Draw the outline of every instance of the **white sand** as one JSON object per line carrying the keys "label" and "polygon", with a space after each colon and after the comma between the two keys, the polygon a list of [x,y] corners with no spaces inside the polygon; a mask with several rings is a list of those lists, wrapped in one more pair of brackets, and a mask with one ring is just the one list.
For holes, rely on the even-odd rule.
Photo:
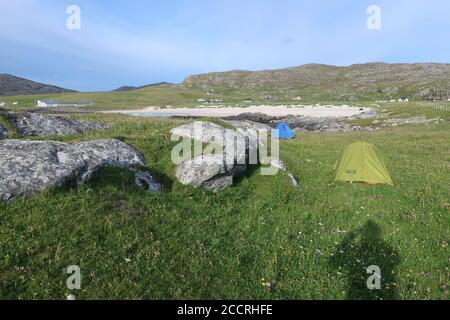
{"label": "white sand", "polygon": [[299,105],[287,106],[288,105],[279,106],[261,105],[245,107],[202,106],[194,108],[166,108],[162,109],[157,107],[150,107],[138,110],[107,111],[107,113],[120,113],[138,116],[156,117],[167,116],[182,116],[205,117],[224,117],[235,116],[244,113],[261,113],[276,117],[281,117],[291,115],[298,116],[321,117],[351,117],[372,109],[364,108],[361,112],[360,107],[352,107],[347,105],[339,106],[331,106],[333,105],[321,106],[317,105],[313,106],[303,106]]}

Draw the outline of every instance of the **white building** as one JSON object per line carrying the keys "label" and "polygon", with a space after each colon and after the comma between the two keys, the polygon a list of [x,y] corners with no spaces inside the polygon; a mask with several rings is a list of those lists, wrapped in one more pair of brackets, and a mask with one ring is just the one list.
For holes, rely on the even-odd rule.
{"label": "white building", "polygon": [[36,106],[39,107],[45,108],[52,107],[81,107],[91,106],[95,105],[91,102],[59,102],[55,100],[49,99],[45,99],[43,100],[37,100]]}
{"label": "white building", "polygon": [[54,100],[48,99],[44,100],[37,100],[37,107],[41,107],[45,108],[50,107],[56,107],[60,106],[60,103]]}

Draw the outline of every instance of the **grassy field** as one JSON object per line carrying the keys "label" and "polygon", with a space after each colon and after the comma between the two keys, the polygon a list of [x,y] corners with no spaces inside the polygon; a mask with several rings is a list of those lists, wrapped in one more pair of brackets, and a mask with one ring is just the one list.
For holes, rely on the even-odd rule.
{"label": "grassy field", "polygon": [[[252,170],[227,190],[214,194],[180,185],[174,178],[174,168],[170,159],[171,147],[168,131],[182,121],[134,118],[116,115],[83,115],[88,119],[113,123],[115,127],[110,131],[56,139],[69,142],[107,137],[118,138],[133,145],[145,155],[149,168],[165,186],[162,194],[145,193],[134,186],[133,175],[126,171],[107,169],[95,180],[81,187],[71,186],[42,193],[27,199],[19,199],[8,205],[0,205],[0,299],[65,299],[70,292],[66,286],[66,268],[71,265],[79,265],[82,273],[82,289],[73,292],[78,299],[324,299],[449,299],[450,233],[450,141],[449,112],[427,108],[392,106],[394,114],[438,116],[448,121],[440,124],[396,127],[374,132],[336,134],[332,133],[301,133],[295,140],[281,142],[281,157],[302,185],[301,193],[293,188],[284,172],[274,176],[261,176],[258,170]],[[334,182],[334,164],[346,145],[360,140],[375,144],[380,150],[395,183],[394,187]],[[382,276],[382,291],[369,291],[366,287],[367,274],[364,269],[370,265],[380,265]],[[120,102],[111,102],[110,106],[122,107]]]}
{"label": "grassy field", "polygon": [[[121,110],[141,108],[152,106],[165,107],[169,106],[190,107],[198,105],[197,100],[201,98],[206,99],[219,99],[223,100],[226,106],[261,104],[279,105],[282,104],[303,104],[326,103],[332,103],[340,105],[349,102],[343,101],[336,101],[330,100],[326,97],[322,98],[315,98],[312,93],[307,93],[303,101],[293,101],[289,98],[279,98],[271,100],[266,100],[262,97],[262,91],[255,90],[250,93],[248,92],[241,93],[229,90],[224,90],[219,94],[207,95],[204,90],[196,89],[189,89],[182,86],[162,85],[164,86],[151,87],[133,91],[119,92],[94,92],[72,93],[45,95],[17,96],[13,97],[0,97],[0,102],[5,102],[8,109],[27,109],[35,107],[37,100],[48,99],[53,99],[62,102],[94,102],[94,107],[81,107],[76,109],[95,110]],[[369,104],[375,100],[375,98],[369,101],[357,102],[350,103],[353,105]],[[253,103],[247,103],[243,100],[247,98],[253,98]],[[17,102],[17,105],[12,105],[13,102]]]}
{"label": "grassy field", "polygon": [[[79,108],[82,109],[106,110],[123,109],[131,109],[151,106],[188,105],[194,104],[196,100],[205,96],[204,91],[189,90],[176,86],[162,86],[158,87],[152,87],[134,91],[116,92],[70,93],[65,94],[53,95],[22,96],[10,97],[1,97],[0,100],[8,103],[10,108],[30,108],[35,106],[38,99],[52,99],[63,102],[94,102],[94,107]],[[18,106],[11,106],[11,102],[18,102]],[[214,96],[214,98],[220,98],[220,96]]]}

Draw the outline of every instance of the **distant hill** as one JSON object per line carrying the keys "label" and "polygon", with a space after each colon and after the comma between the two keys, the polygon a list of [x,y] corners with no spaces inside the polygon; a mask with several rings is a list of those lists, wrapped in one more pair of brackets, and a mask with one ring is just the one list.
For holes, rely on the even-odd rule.
{"label": "distant hill", "polygon": [[8,74],[0,74],[0,96],[8,96],[27,95],[50,94],[56,93],[60,93],[77,92],[72,90],[46,84],[36,82]]}
{"label": "distant hill", "polygon": [[405,64],[368,63],[343,67],[315,64],[310,64],[291,68],[261,71],[234,71],[210,73],[190,76],[181,84],[186,88],[195,88],[218,93],[233,93],[254,98],[272,97],[277,98],[287,98],[297,95],[318,99],[354,101],[358,100],[380,98],[395,98],[404,96],[412,98],[424,98],[432,96],[450,96],[450,64],[427,63]]}
{"label": "distant hill", "polygon": [[155,87],[168,85],[169,86],[175,85],[173,83],[165,82],[158,82],[160,83],[156,83],[142,86],[137,87],[133,86],[123,86],[118,88],[114,90],[112,90],[113,92],[128,91],[133,91],[143,89],[150,87]]}

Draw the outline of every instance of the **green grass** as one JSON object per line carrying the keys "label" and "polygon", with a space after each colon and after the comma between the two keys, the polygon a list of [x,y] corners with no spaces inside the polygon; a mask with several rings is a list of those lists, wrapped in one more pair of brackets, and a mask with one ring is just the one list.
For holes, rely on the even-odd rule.
{"label": "green grass", "polygon": [[[124,170],[107,169],[96,179],[81,187],[71,186],[48,191],[0,207],[0,299],[64,299],[70,292],[66,287],[66,268],[70,265],[80,265],[82,274],[82,290],[72,292],[80,299],[345,299],[349,298],[418,299],[448,299],[449,282],[450,176],[450,133],[448,122],[426,126],[405,126],[368,133],[302,133],[293,141],[281,142],[281,157],[302,185],[302,192],[295,191],[284,172],[274,176],[261,176],[258,171],[251,171],[227,190],[214,194],[180,185],[174,177],[175,169],[170,160],[171,144],[169,137],[170,128],[185,122],[112,115],[84,115],[83,118],[114,123],[111,131],[59,138],[67,142],[107,137],[118,138],[133,145],[145,155],[149,168],[165,186],[162,194],[145,193],[134,186],[132,174]],[[370,186],[362,184],[335,183],[333,167],[345,145],[362,140],[372,143],[379,147],[396,186]],[[363,268],[371,264],[380,265],[384,289],[370,293],[365,286],[367,276]]]}
{"label": "green grass", "polygon": [[14,138],[18,136],[16,128],[12,125],[5,115],[0,112],[0,125],[2,125],[7,131],[9,135],[8,138]]}
{"label": "green grass", "polygon": [[[162,85],[164,86],[150,87],[134,91],[116,92],[88,92],[23,96],[7,97],[0,97],[0,101],[7,103],[6,109],[27,109],[35,107],[37,100],[44,99],[52,99],[63,102],[94,102],[94,107],[80,107],[76,109],[93,110],[129,110],[153,106],[157,106],[163,108],[168,106],[187,107],[198,106],[197,100],[201,98],[206,99],[220,99],[224,100],[223,106],[244,106],[252,104],[267,104],[274,105],[301,104],[305,105],[318,103],[345,104],[357,105],[357,106],[369,104],[376,100],[376,97],[361,97],[361,101],[348,102],[344,100],[338,101],[333,95],[316,95],[323,88],[317,88],[317,90],[306,91],[301,94],[304,98],[302,101],[292,101],[291,96],[286,97],[286,93],[281,91],[274,91],[274,100],[266,100],[264,97],[267,92],[271,93],[270,88],[257,88],[250,90],[239,91],[224,88],[220,89],[218,94],[207,95],[205,90],[189,88],[179,85]],[[254,103],[244,103],[245,98],[252,98]],[[11,105],[14,101],[19,103],[15,106]]]}
{"label": "green grass", "polygon": [[[71,93],[51,95],[26,96],[8,97],[1,97],[0,100],[10,104],[14,101],[20,103],[16,106],[9,105],[9,109],[24,109],[34,107],[38,99],[53,99],[63,102],[93,102],[95,107],[82,107],[77,109],[98,110],[132,109],[153,106],[158,106],[162,107],[170,105],[190,105],[195,104],[196,100],[205,96],[204,91],[186,89],[176,86],[162,86],[158,87],[152,87],[134,91],[120,92],[103,92],[81,93]],[[214,96],[214,98],[220,98],[220,96]]]}
{"label": "green grass", "polygon": [[[408,103],[396,103],[380,105],[371,107],[379,112],[380,116],[379,118],[374,118],[350,120],[346,121],[348,123],[353,125],[368,126],[376,126],[381,123],[374,123],[375,120],[381,121],[393,118],[425,117],[429,119],[442,119],[446,121],[450,121],[450,111],[445,111],[432,108],[433,103],[425,103],[421,105],[416,102],[412,102]],[[450,107],[450,103],[446,102],[440,102],[435,105]]]}

